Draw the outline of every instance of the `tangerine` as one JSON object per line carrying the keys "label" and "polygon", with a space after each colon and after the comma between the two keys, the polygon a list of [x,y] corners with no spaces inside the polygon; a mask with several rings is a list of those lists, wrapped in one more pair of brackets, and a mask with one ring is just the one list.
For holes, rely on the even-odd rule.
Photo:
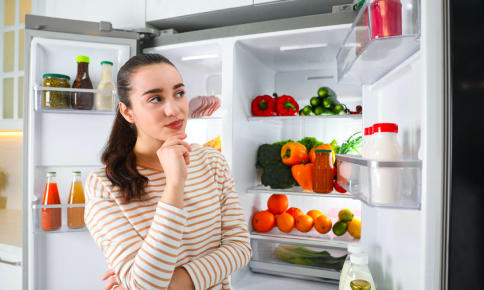
{"label": "tangerine", "polygon": [[268,199],[267,206],[268,204],[268,209],[271,213],[275,214],[279,214],[285,212],[287,209],[289,204],[288,199],[286,195],[274,194]]}
{"label": "tangerine", "polygon": [[332,226],[332,222],[330,218],[329,217],[325,215],[320,215],[322,216],[318,216],[314,222],[314,226],[317,231],[322,234],[326,234],[327,233],[331,230]]}
{"label": "tangerine", "polygon": [[274,215],[270,212],[266,210],[267,211],[261,211],[255,214],[253,218],[253,225],[256,230],[260,232],[267,232],[271,230],[272,230],[275,225],[275,219]]}
{"label": "tangerine", "polygon": [[294,220],[297,220],[297,217],[301,215],[305,215],[304,214],[299,208],[292,207],[290,208],[285,212],[293,216]]}
{"label": "tangerine", "polygon": [[308,215],[299,215],[296,221],[296,227],[299,231],[304,233],[308,232],[313,228],[314,222],[312,217]]}
{"label": "tangerine", "polygon": [[316,218],[322,215],[324,215],[318,210],[311,210],[306,214],[312,217],[315,222]]}
{"label": "tangerine", "polygon": [[293,216],[287,213],[283,213],[278,216],[276,223],[279,230],[285,233],[289,233],[290,232],[294,229],[295,223]]}

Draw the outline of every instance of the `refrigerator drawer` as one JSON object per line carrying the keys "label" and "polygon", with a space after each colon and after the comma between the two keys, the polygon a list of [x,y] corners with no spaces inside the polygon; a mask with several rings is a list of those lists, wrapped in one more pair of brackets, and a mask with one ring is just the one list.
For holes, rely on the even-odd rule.
{"label": "refrigerator drawer", "polygon": [[328,244],[327,246],[318,246],[310,245],[296,241],[285,241],[283,242],[275,240],[261,240],[252,238],[251,241],[253,251],[253,255],[249,265],[251,270],[254,272],[277,275],[294,278],[324,282],[336,283],[339,281],[341,270],[347,254],[346,248],[334,247]]}

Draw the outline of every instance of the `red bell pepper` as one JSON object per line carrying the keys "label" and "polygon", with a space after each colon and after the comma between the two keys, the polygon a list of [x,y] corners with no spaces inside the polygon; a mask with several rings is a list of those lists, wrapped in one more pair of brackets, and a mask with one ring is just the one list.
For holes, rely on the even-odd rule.
{"label": "red bell pepper", "polygon": [[278,98],[277,107],[277,113],[281,116],[293,116],[298,115],[299,111],[299,106],[297,102],[295,101],[293,97],[287,95],[283,95]]}
{"label": "red bell pepper", "polygon": [[267,95],[262,95],[264,96],[259,96],[255,98],[252,102],[252,114],[255,116],[275,116],[277,115],[276,110],[276,108],[274,100],[271,96]]}

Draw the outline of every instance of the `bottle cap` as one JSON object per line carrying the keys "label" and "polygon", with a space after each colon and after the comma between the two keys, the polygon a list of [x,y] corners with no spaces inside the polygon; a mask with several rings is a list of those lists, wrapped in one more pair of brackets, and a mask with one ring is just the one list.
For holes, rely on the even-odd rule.
{"label": "bottle cap", "polygon": [[64,78],[70,80],[70,77],[66,75],[58,74],[45,74],[44,73],[43,78]]}
{"label": "bottle cap", "polygon": [[373,127],[374,126],[372,126],[368,127],[368,129],[369,135],[373,135],[374,132]]}
{"label": "bottle cap", "polygon": [[364,130],[364,134],[365,136],[369,135],[369,128],[365,128]]}
{"label": "bottle cap", "polygon": [[56,176],[56,172],[47,172],[47,177],[55,177]]}
{"label": "bottle cap", "polygon": [[358,280],[354,280],[350,282],[350,288],[354,290],[369,290],[371,289],[371,285],[368,281],[359,279]]}
{"label": "bottle cap", "polygon": [[102,60],[101,65],[104,64],[108,64],[112,66],[114,64],[112,62],[108,61],[103,61]]}
{"label": "bottle cap", "polygon": [[352,254],[359,253],[363,253],[364,251],[363,246],[359,243],[350,243],[349,245],[348,243],[347,251]]}
{"label": "bottle cap", "polygon": [[360,265],[364,265],[368,264],[368,257],[366,254],[362,253],[356,253],[350,255],[350,260],[352,264]]}
{"label": "bottle cap", "polygon": [[318,149],[320,150],[315,150],[315,153],[331,153],[334,151],[330,150],[322,150]]}
{"label": "bottle cap", "polygon": [[373,125],[373,132],[376,133],[398,133],[398,127],[396,124],[392,123],[378,123]]}
{"label": "bottle cap", "polygon": [[72,174],[73,172],[73,176],[81,176],[81,171],[73,171]]}
{"label": "bottle cap", "polygon": [[89,57],[85,56],[78,56],[77,59],[78,64],[80,62],[89,63],[90,61]]}

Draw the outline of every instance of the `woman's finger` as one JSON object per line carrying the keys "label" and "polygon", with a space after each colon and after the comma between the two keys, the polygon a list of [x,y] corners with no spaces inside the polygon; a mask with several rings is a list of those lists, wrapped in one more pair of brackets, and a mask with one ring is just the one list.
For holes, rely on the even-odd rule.
{"label": "woman's finger", "polygon": [[189,152],[193,151],[192,150],[192,149],[188,143],[182,140],[178,139],[170,139],[168,142],[168,140],[163,144],[161,148],[165,148],[180,145],[186,147]]}
{"label": "woman's finger", "polygon": [[104,290],[111,290],[114,286],[119,285],[119,284],[116,279],[116,276],[111,276],[108,280],[108,281],[104,287]]}
{"label": "woman's finger", "polygon": [[103,281],[110,277],[111,276],[115,275],[114,270],[110,269],[109,270],[105,272],[101,278]]}

